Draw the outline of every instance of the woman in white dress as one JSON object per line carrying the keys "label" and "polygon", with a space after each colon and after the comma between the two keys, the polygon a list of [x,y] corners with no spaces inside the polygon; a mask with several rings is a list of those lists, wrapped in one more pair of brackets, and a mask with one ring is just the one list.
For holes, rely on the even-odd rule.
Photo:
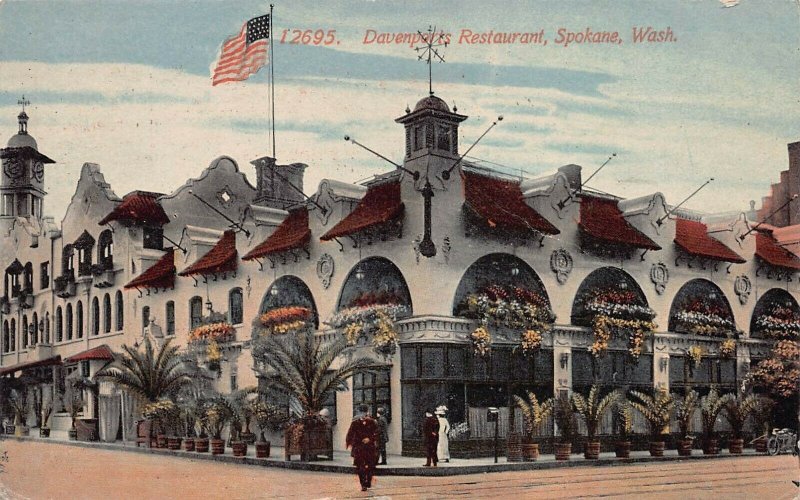
{"label": "woman in white dress", "polygon": [[437,455],[439,460],[449,463],[450,459],[449,448],[449,437],[450,425],[448,420],[446,417],[447,407],[443,405],[437,408],[435,413],[439,422],[439,438],[437,450]]}

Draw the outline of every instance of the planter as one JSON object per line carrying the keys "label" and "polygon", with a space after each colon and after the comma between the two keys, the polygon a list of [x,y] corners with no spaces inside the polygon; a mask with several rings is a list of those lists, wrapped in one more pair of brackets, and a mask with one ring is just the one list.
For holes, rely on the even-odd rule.
{"label": "planter", "polygon": [[692,448],[693,444],[693,440],[689,439],[683,440],[677,440],[677,450],[679,456],[691,456]]}
{"label": "planter", "polygon": [[209,451],[209,438],[197,438],[194,440],[195,448],[195,452],[205,453]]}
{"label": "planter", "polygon": [[585,444],[584,455],[585,459],[599,459],[600,449],[600,441],[590,441]]}
{"label": "planter", "polygon": [[242,457],[246,456],[247,452],[247,443],[243,441],[234,441],[231,445],[233,456],[238,457]]}
{"label": "planter", "polygon": [[630,458],[631,442],[629,441],[617,441],[615,447],[615,453],[617,458]]}
{"label": "planter", "polygon": [[571,452],[572,444],[570,443],[556,443],[555,446],[555,460],[569,460]]}
{"label": "planter", "polygon": [[665,447],[665,442],[661,441],[655,442],[649,442],[649,451],[651,456],[656,457],[662,457],[664,453]]}
{"label": "planter", "polygon": [[159,434],[158,436],[157,434],[157,448],[166,448],[167,446],[167,439],[166,435]]}
{"label": "planter", "polygon": [[268,441],[260,441],[255,443],[256,458],[268,458],[270,455],[270,451],[271,443]]}
{"label": "planter", "polygon": [[195,442],[194,438],[186,438],[183,440],[184,450],[188,452],[196,450],[195,449]]}
{"label": "planter", "polygon": [[212,455],[219,455],[224,454],[225,445],[225,441],[221,439],[210,439],[210,446]]}
{"label": "planter", "polygon": [[15,435],[18,436],[28,436],[29,434],[30,428],[26,426],[22,425],[17,425],[15,431]]}
{"label": "planter", "polygon": [[241,433],[241,440],[247,444],[254,444],[256,439],[256,435],[253,433]]}
{"label": "planter", "polygon": [[767,453],[767,439],[763,438],[759,438],[754,441],[754,446],[755,452],[760,453]]}
{"label": "planter", "polygon": [[39,429],[39,436],[42,438],[49,438],[50,434],[50,428],[44,427],[43,427]]}
{"label": "planter", "polygon": [[181,438],[177,437],[170,437],[169,436],[167,446],[168,444],[168,449],[173,450],[175,451],[180,450],[181,444]]}
{"label": "planter", "polygon": [[68,434],[69,440],[77,440],[77,429],[73,428],[71,429],[69,429]]}
{"label": "planter", "polygon": [[524,461],[536,461],[539,457],[539,443],[523,443],[521,446],[522,457]]}
{"label": "planter", "polygon": [[507,462],[521,462],[523,459],[523,454],[522,449],[521,438],[518,433],[512,433],[508,436],[507,443]]}
{"label": "planter", "polygon": [[719,454],[718,439],[706,439],[703,444],[703,453],[707,455],[715,455]]}
{"label": "planter", "polygon": [[733,438],[729,440],[729,452],[732,454],[743,454],[744,440],[741,438],[733,439]]}
{"label": "planter", "polygon": [[6,424],[8,425],[5,425],[5,434],[12,435],[15,433],[15,426],[10,424]]}

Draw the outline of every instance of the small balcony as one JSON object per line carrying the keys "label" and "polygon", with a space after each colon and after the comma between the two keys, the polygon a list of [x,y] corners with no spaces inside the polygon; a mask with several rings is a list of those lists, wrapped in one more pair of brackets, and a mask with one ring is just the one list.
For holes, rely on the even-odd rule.
{"label": "small balcony", "polygon": [[109,261],[105,263],[97,264],[91,266],[91,273],[93,277],[93,286],[97,288],[107,288],[113,286],[115,282],[115,273],[113,267],[113,262]]}
{"label": "small balcony", "polygon": [[55,292],[58,297],[63,298],[67,298],[76,295],[76,286],[74,273],[71,269],[68,272],[54,279]]}

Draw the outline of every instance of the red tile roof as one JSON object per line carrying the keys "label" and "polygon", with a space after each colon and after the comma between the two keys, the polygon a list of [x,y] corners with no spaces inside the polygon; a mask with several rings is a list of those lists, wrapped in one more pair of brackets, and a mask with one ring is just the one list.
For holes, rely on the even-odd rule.
{"label": "red tile roof", "polygon": [[157,262],[123,287],[126,289],[139,288],[173,288],[176,270],[174,262],[174,249],[170,248],[166,252]]}
{"label": "red tile roof", "polygon": [[325,241],[355,233],[369,228],[376,225],[388,222],[402,215],[404,211],[404,205],[401,200],[399,179],[376,185],[370,186],[364,196],[354,210],[327,232],[320,239]]}
{"label": "red tile roof", "polygon": [[661,250],[660,246],[647,236],[629,223],[618,208],[616,200],[583,195],[580,204],[580,228],[588,235],[608,242],[652,250]]}
{"label": "red tile roof", "polygon": [[524,231],[535,230],[548,235],[559,234],[560,231],[525,202],[518,182],[500,179],[467,171],[462,172],[464,194],[466,206],[474,212],[488,227]]}
{"label": "red tile roof", "polygon": [[782,267],[791,269],[800,270],[800,258],[796,255],[785,248],[781,247],[778,242],[770,232],[758,232],[756,235],[756,255],[768,263],[774,266]]}
{"label": "red tile roof", "polygon": [[65,363],[73,363],[88,360],[99,360],[110,361],[114,360],[114,355],[110,348],[104,344],[69,357],[64,360]]}
{"label": "red tile roof", "polygon": [[309,217],[307,209],[304,207],[290,212],[288,216],[268,238],[254,248],[243,257],[242,260],[250,260],[268,255],[304,247],[310,240],[311,236],[311,232],[309,228]]}
{"label": "red tile roof", "polygon": [[744,259],[720,241],[710,236],[707,231],[707,226],[701,222],[680,218],[676,218],[676,235],[674,242],[683,250],[689,254],[707,258],[735,263],[743,263],[747,261]]}
{"label": "red tile roof", "polygon": [[237,254],[235,232],[232,230],[227,230],[212,249],[194,263],[179,273],[180,276],[189,276],[197,274],[205,275],[236,271],[238,252]]}
{"label": "red tile roof", "polygon": [[56,365],[61,365],[61,356],[57,355],[52,357],[37,361],[32,361],[21,363],[6,367],[0,368],[0,376],[8,375],[21,370]]}
{"label": "red tile roof", "polygon": [[161,206],[157,199],[161,194],[141,191],[135,191],[124,196],[120,204],[115,207],[113,211],[100,221],[99,225],[104,225],[112,221],[119,221],[129,223],[134,223],[156,225],[163,225],[169,223],[170,220]]}

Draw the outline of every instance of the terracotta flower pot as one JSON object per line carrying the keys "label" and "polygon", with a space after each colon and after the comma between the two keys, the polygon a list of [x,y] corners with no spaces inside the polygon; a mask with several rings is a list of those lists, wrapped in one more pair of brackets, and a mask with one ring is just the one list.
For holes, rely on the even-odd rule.
{"label": "terracotta flower pot", "polygon": [[536,461],[539,457],[539,443],[523,443],[521,446],[522,456],[524,461]]}
{"label": "terracotta flower pot", "polygon": [[234,441],[231,445],[232,451],[234,456],[239,457],[246,456],[247,452],[247,443],[243,441]]}
{"label": "terracotta flower pot", "polygon": [[600,449],[600,441],[590,441],[585,444],[584,455],[585,459],[599,459]]}
{"label": "terracotta flower pot", "polygon": [[511,433],[507,440],[507,462],[519,462],[523,460],[521,438],[518,433]]}
{"label": "terracotta flower pot", "polygon": [[763,438],[759,438],[754,441],[754,444],[755,452],[760,453],[766,453],[767,451],[767,439]]}
{"label": "terracotta flower pot", "polygon": [[703,444],[703,453],[707,455],[715,455],[719,454],[718,439],[706,439]]}
{"label": "terracotta flower pot", "polygon": [[210,439],[210,446],[212,455],[219,455],[224,454],[225,446],[225,441],[221,439]]}
{"label": "terracotta flower pot", "polygon": [[555,460],[569,460],[571,452],[572,447],[572,443],[557,443],[555,446]]}
{"label": "terracotta flower pot", "polygon": [[195,451],[201,453],[205,453],[209,451],[209,438],[195,438]]}
{"label": "terracotta flower pot", "polygon": [[744,440],[741,438],[737,438],[735,439],[733,438],[729,440],[729,452],[732,454],[743,454]]}
{"label": "terracotta flower pot", "polygon": [[255,443],[256,458],[268,458],[270,455],[270,449],[271,443],[268,441],[260,441]]}
{"label": "terracotta flower pot", "polygon": [[167,439],[166,435],[159,434],[158,436],[157,434],[157,448],[166,448],[167,446]]}
{"label": "terracotta flower pot", "polygon": [[656,457],[662,457],[664,453],[665,447],[665,441],[660,441],[652,442],[652,440],[649,444],[649,451],[651,456]]}
{"label": "terracotta flower pot", "polygon": [[615,446],[615,453],[617,458],[630,458],[631,442],[629,441],[618,441]]}
{"label": "terracotta flower pot", "polygon": [[169,437],[167,440],[168,449],[175,451],[180,450],[181,444],[181,438],[177,437]]}
{"label": "terracotta flower pot", "polygon": [[693,440],[689,439],[682,440],[677,440],[677,449],[679,456],[691,456],[692,448],[693,444]]}
{"label": "terracotta flower pot", "polygon": [[188,452],[196,450],[195,449],[195,439],[193,438],[185,438],[183,441],[184,446],[184,450]]}

